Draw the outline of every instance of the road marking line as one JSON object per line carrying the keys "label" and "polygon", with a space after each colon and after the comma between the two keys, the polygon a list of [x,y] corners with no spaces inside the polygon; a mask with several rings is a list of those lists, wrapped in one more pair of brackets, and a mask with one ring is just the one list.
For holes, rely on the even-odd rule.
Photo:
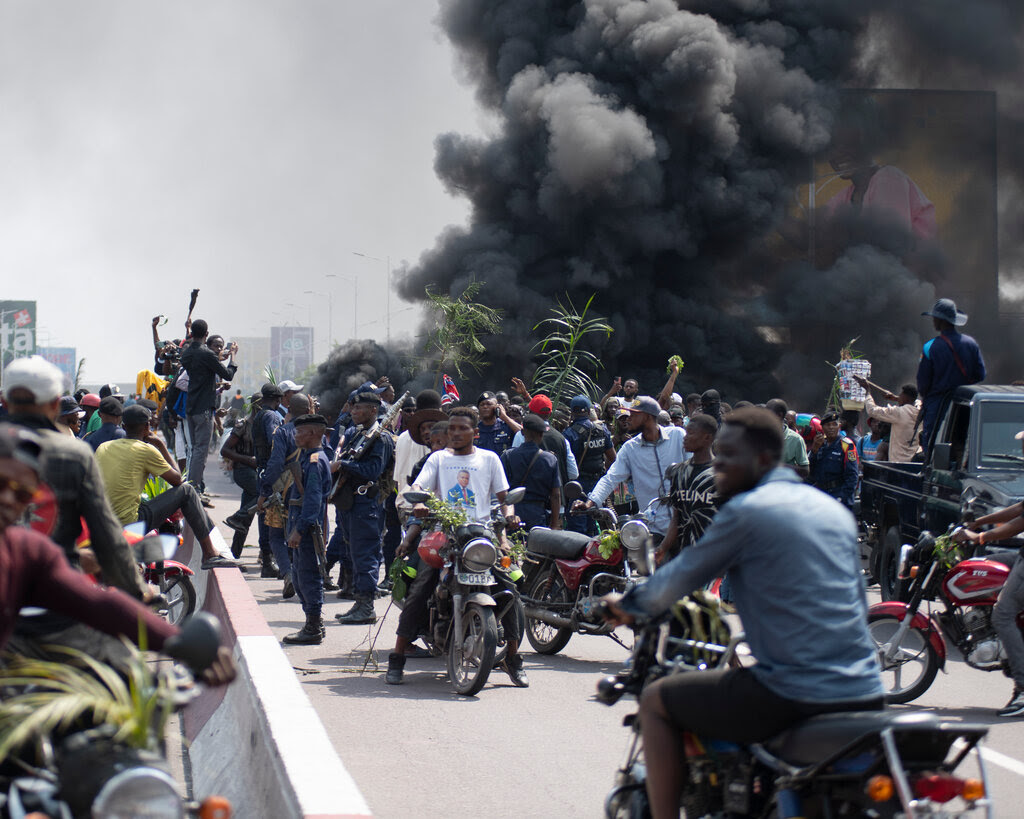
{"label": "road marking line", "polygon": [[989,748],[982,748],[981,753],[985,760],[1024,777],[1024,763],[1016,759]]}

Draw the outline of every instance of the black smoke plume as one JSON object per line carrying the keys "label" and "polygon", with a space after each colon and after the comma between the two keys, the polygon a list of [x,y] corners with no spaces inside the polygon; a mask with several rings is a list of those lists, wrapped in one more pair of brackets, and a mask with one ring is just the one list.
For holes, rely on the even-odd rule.
{"label": "black smoke plume", "polygon": [[326,361],[318,365],[317,370],[306,388],[306,392],[319,398],[322,411],[329,419],[333,419],[347,400],[349,393],[367,381],[375,382],[386,374],[399,394],[402,390],[405,380],[406,369],[403,365],[404,353],[394,350],[387,350],[375,341],[368,340],[351,340],[333,350]]}
{"label": "black smoke plume", "polygon": [[[609,319],[616,332],[598,352],[606,368],[601,379],[639,377],[644,393],[660,389],[667,357],[678,352],[687,362],[677,387],[683,392],[715,386],[727,400],[763,400],[779,392],[806,402],[823,401],[830,379],[824,360],[835,360],[839,345],[855,336],[875,366],[875,379],[892,386],[911,378],[927,325],[917,316],[933,302],[942,274],[938,262],[924,272],[883,242],[840,248],[822,269],[778,250],[778,234],[813,157],[829,146],[845,87],[999,88],[1020,100],[1011,80],[1020,73],[1021,9],[1013,0],[927,3],[764,0],[442,0],[439,19],[481,104],[496,116],[498,131],[488,139],[446,134],[437,139],[436,171],[448,188],[471,202],[470,226],[446,230],[415,266],[402,272],[399,292],[408,300],[422,300],[426,286],[457,296],[471,280],[487,282],[478,299],[506,311],[501,335],[484,339],[492,364],[479,381],[498,388],[510,374],[529,375],[533,328],[564,293],[580,304],[595,292],[594,310]],[[1020,212],[1020,139],[1008,149],[1003,134],[1020,136],[1020,107],[1001,103],[1001,169],[1008,171],[1010,189],[1000,204],[1011,214]],[[378,348],[373,369],[386,365]]]}

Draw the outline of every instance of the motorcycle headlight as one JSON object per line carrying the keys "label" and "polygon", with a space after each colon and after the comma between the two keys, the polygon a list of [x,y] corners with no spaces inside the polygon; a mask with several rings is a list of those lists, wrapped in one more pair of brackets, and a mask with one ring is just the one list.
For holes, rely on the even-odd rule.
{"label": "motorcycle headlight", "polygon": [[467,543],[462,552],[462,561],[466,569],[472,572],[482,572],[491,568],[497,560],[497,549],[491,541],[485,538],[476,538]]}
{"label": "motorcycle headlight", "polygon": [[106,782],[94,800],[92,808],[93,819],[186,819],[181,796],[176,783],[169,774],[156,768],[136,767],[118,773]]}
{"label": "motorcycle headlight", "polygon": [[649,531],[647,526],[640,520],[633,520],[625,523],[620,530],[620,540],[627,549],[634,550],[642,548],[649,536]]}

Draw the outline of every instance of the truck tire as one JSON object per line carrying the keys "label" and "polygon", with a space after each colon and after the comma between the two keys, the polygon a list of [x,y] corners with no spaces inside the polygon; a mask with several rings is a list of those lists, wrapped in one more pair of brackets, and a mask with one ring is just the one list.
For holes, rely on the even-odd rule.
{"label": "truck tire", "polygon": [[902,540],[898,526],[893,525],[886,529],[879,556],[877,573],[882,601],[888,601],[898,599],[900,586],[900,581],[898,576],[899,568],[899,556]]}

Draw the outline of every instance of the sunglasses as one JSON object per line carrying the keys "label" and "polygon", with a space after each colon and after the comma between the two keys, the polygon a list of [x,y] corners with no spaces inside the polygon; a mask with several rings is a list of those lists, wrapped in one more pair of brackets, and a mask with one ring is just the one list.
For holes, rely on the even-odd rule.
{"label": "sunglasses", "polygon": [[10,488],[17,502],[23,504],[28,504],[35,496],[39,486],[31,487],[16,481],[0,477],[0,493]]}

